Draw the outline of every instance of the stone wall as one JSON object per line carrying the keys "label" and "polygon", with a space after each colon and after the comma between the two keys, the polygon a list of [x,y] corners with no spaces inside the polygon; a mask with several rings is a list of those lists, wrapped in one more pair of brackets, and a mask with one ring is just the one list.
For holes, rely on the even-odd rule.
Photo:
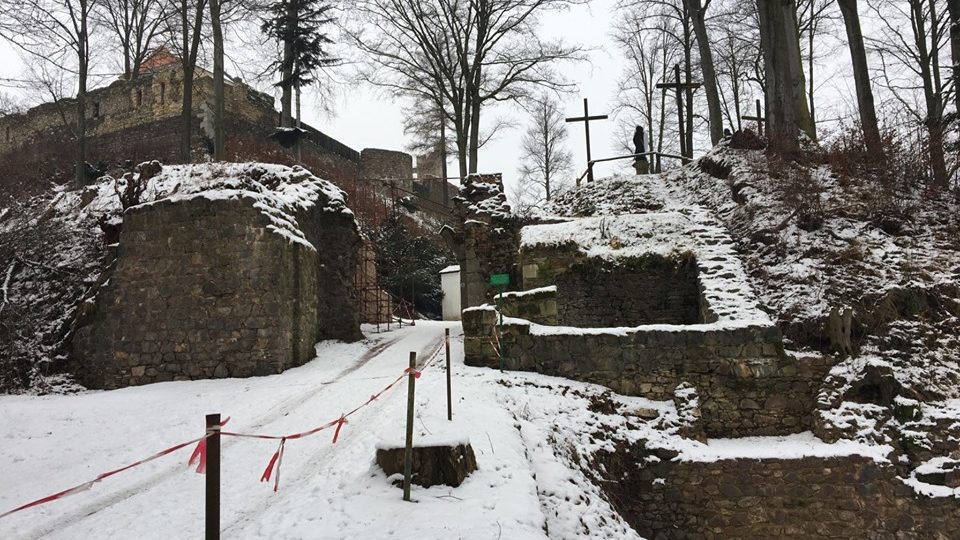
{"label": "stone wall", "polygon": [[498,332],[496,310],[490,306],[464,310],[465,363],[475,366],[500,367],[501,359],[491,342],[497,331],[503,368],[543,373],[603,385],[620,394],[641,396],[659,400],[670,399],[675,388],[684,381],[692,384],[700,394],[704,428],[707,436],[720,437],[787,434],[811,429],[814,424],[814,411],[821,382],[834,362],[827,358],[795,358],[783,354],[780,332],[777,327],[751,326],[722,328],[705,325],[676,326],[672,329],[627,328],[602,330],[541,326],[520,320],[509,320]]}
{"label": "stone wall", "polygon": [[412,155],[402,152],[381,149],[367,148],[361,152],[361,163],[364,177],[369,179],[380,178],[392,179],[390,178],[403,179],[398,181],[398,185],[409,191],[412,191],[413,161]]}
{"label": "stone wall", "polygon": [[616,327],[649,324],[691,324],[710,321],[709,308],[702,300],[698,276],[698,266],[693,254],[686,252],[668,256],[653,254],[609,260],[588,257],[573,244],[558,245],[540,245],[522,250],[520,254],[523,287],[527,290],[552,285],[557,287],[558,325],[584,327]]}
{"label": "stone wall", "polygon": [[491,300],[496,292],[489,284],[490,275],[502,273],[510,275],[510,288],[515,288],[519,281],[518,255],[520,225],[516,217],[510,213],[500,174],[486,175],[471,175],[466,178],[454,200],[456,216],[460,226],[454,248],[461,271],[461,302],[463,307],[477,306]]}
{"label": "stone wall", "polygon": [[[108,86],[88,92],[86,111],[88,135],[87,161],[102,170],[114,170],[125,161],[138,162],[156,160],[169,164],[183,162],[179,152],[183,76],[177,65],[168,65],[157,70],[144,72],[134,81],[118,80]],[[66,181],[73,177],[76,145],[72,137],[76,114],[75,100],[65,99],[56,104],[43,104],[24,113],[0,117],[0,168],[6,172],[0,179],[0,191],[16,195],[36,193],[48,187],[46,180]],[[291,165],[297,163],[295,151],[269,139],[279,121],[272,97],[228,78],[225,90],[227,116],[225,126],[227,160],[268,162]],[[412,176],[412,156],[401,152],[370,149],[362,160],[361,153],[310,126],[303,125],[306,132],[301,151],[302,163],[318,176],[337,182],[364,176],[408,178]],[[212,151],[213,80],[210,73],[199,69],[194,82],[191,161],[203,161]]]}
{"label": "stone wall", "polygon": [[618,511],[638,533],[649,539],[700,538],[748,539],[762,538],[911,539],[945,540],[955,538],[960,530],[960,500],[952,498],[930,498],[918,495],[896,478],[893,467],[862,456],[808,457],[800,459],[727,459],[711,462],[681,462],[664,460],[637,468],[637,455],[629,454],[626,459],[613,459],[602,450],[599,460],[603,467],[597,468],[606,479],[601,485]]}
{"label": "stone wall", "polygon": [[91,388],[114,388],[162,381],[220,377],[241,377],[277,373],[312,359],[315,341],[327,338],[353,340],[361,337],[353,282],[360,237],[351,214],[303,210],[295,217],[310,244],[276,233],[273,221],[246,196],[214,199],[198,196],[175,202],[168,200],[132,208],[125,213],[117,260],[97,295],[95,307],[82,316],[74,337],[74,369],[80,382]]}
{"label": "stone wall", "polygon": [[506,317],[515,317],[546,325],[556,325],[558,320],[557,286],[550,286],[523,291],[512,291],[499,294],[495,297],[498,310]]}

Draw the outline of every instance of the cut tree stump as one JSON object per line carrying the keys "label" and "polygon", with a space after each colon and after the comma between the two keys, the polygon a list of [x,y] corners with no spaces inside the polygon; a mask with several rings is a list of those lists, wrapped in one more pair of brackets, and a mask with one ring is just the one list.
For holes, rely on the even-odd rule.
{"label": "cut tree stump", "polygon": [[[425,487],[437,485],[445,485],[457,488],[466,478],[469,474],[477,469],[477,464],[474,452],[471,445],[462,443],[452,446],[414,446],[413,451],[412,483]],[[404,466],[404,447],[396,448],[378,448],[376,452],[376,462],[387,475],[403,474]]]}

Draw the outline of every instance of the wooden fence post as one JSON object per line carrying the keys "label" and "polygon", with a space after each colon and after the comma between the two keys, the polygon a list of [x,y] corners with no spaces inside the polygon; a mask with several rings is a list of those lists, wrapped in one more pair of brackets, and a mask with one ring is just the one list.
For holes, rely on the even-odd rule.
{"label": "wooden fence post", "polygon": [[445,342],[446,364],[446,379],[447,401],[447,409],[448,421],[452,421],[452,403],[451,380],[451,371],[450,338],[450,331],[448,327],[445,331]]}
{"label": "wooden fence post", "polygon": [[413,454],[412,446],[413,442],[413,431],[415,396],[416,366],[416,352],[411,351],[409,358],[408,391],[406,434],[404,462],[403,501],[410,501],[411,480],[412,476]]}
{"label": "wooden fence post", "polygon": [[206,443],[205,498],[205,540],[219,540],[220,536],[220,430],[221,414],[208,414],[205,418],[207,438]]}

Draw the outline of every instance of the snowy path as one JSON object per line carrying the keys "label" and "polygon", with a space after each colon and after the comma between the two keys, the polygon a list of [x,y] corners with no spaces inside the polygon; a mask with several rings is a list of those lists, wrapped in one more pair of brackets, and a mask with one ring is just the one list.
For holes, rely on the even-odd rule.
{"label": "snowy path", "polygon": [[[224,438],[222,473],[222,527],[225,538],[480,538],[544,539],[544,517],[523,442],[510,413],[499,403],[494,372],[462,367],[462,341],[453,340],[455,422],[445,420],[444,371],[434,366],[418,381],[417,439],[471,438],[481,469],[458,488],[413,488],[417,504],[403,503],[399,492],[372,463],[376,444],[381,440],[402,441],[406,385],[399,386],[351,418],[336,445],[331,445],[332,429],[286,445],[279,493],[257,480],[276,447],[275,441]],[[269,377],[167,383],[73,396],[0,396],[0,463],[0,508],[5,509],[87,480],[107,469],[134,461],[160,449],[201,435],[204,413],[219,412],[232,417],[228,428],[234,431],[285,434],[322,424],[363,402],[402,372],[411,349],[424,359],[441,343],[445,325],[457,336],[460,326],[420,321],[417,326],[374,335],[357,344],[325,343],[318,346],[318,358],[302,367]],[[85,492],[0,520],[1,538],[188,538],[203,534],[203,477],[186,468],[187,448],[177,453],[108,479]]]}

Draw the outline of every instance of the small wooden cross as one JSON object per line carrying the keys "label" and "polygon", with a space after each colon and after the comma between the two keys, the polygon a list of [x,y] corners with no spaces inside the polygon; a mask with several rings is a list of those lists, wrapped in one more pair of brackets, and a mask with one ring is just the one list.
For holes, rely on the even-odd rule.
{"label": "small wooden cross", "polygon": [[758,127],[758,135],[763,137],[763,128],[764,122],[766,118],[762,116],[762,112],[760,99],[756,99],[756,116],[742,116],[742,119],[747,120],[757,121]]}
{"label": "small wooden cross", "polygon": [[675,80],[673,83],[660,83],[656,84],[656,88],[665,89],[675,89],[677,102],[680,140],[680,156],[692,157],[692,149],[685,149],[685,142],[684,113],[683,109],[682,96],[682,90],[692,90],[701,87],[700,83],[695,82],[688,80],[681,82],[679,64],[675,64],[674,70]]}
{"label": "small wooden cross", "polygon": [[565,118],[566,123],[575,122],[584,122],[585,126],[586,140],[586,155],[588,167],[588,182],[593,182],[594,178],[592,168],[593,166],[591,157],[590,140],[589,121],[607,119],[608,115],[589,116],[588,107],[588,102],[587,98],[583,98],[584,114],[582,117]]}

